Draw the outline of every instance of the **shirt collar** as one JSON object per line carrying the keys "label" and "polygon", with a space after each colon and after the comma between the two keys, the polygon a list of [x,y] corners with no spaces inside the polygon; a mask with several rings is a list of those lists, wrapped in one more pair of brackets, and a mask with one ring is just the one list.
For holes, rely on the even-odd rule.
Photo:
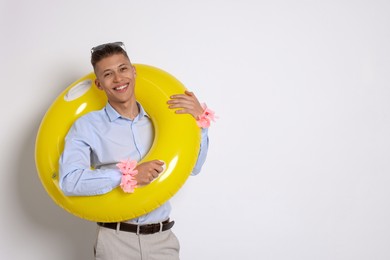
{"label": "shirt collar", "polygon": [[[105,110],[111,122],[117,120],[115,119],[121,118],[129,120],[128,118],[122,116],[107,102],[106,107],[105,105]],[[150,117],[149,116],[144,109],[141,104],[137,102],[137,105],[139,109],[139,113],[134,120],[135,121],[137,121],[145,116],[148,117]]]}

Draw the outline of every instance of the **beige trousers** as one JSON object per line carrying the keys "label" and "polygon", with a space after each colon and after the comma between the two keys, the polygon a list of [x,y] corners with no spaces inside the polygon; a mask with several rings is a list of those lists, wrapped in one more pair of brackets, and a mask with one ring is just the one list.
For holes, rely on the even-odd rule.
{"label": "beige trousers", "polygon": [[98,226],[97,233],[97,237],[95,247],[95,259],[98,260],[179,260],[179,253],[180,247],[178,239],[171,230],[164,231],[164,232],[145,235],[140,235],[130,232],[120,231]]}

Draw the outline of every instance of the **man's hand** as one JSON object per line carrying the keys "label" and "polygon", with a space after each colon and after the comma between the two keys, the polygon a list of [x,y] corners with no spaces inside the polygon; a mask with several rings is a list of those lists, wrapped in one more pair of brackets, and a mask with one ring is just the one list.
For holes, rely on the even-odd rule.
{"label": "man's hand", "polygon": [[167,102],[169,104],[169,108],[174,109],[179,109],[175,111],[178,114],[191,114],[196,120],[202,114],[204,109],[202,107],[198,100],[194,94],[195,93],[186,90],[184,94],[180,94],[172,95],[171,98],[172,99]]}
{"label": "man's hand", "polygon": [[137,183],[137,185],[142,186],[146,185],[150,183],[156,178],[158,177],[160,173],[164,171],[163,165],[164,167],[164,162],[158,160],[154,160],[152,161],[148,161],[140,164],[134,169],[138,171],[138,175],[137,173],[134,178],[136,179]]}

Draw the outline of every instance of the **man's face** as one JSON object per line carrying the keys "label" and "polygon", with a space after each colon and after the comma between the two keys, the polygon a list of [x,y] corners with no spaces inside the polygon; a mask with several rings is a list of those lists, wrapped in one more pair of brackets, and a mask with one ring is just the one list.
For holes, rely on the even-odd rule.
{"label": "man's face", "polygon": [[95,82],[99,89],[104,90],[111,105],[115,106],[117,104],[126,103],[132,100],[136,101],[135,100],[134,90],[135,82],[135,69],[130,62],[128,58],[121,54],[115,54],[106,58],[105,58],[98,62],[95,66],[96,81]]}

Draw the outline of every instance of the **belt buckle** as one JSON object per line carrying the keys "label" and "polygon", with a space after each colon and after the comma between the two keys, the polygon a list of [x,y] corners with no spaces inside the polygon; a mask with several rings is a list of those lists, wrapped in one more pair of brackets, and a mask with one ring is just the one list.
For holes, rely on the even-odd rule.
{"label": "belt buckle", "polygon": [[[163,230],[163,223],[161,222],[154,224],[144,225],[148,227],[148,229],[147,233],[150,234],[148,233],[152,234],[157,232],[161,233]],[[136,235],[140,235],[141,229],[141,225],[137,225]],[[157,225],[158,223],[158,227]]]}

